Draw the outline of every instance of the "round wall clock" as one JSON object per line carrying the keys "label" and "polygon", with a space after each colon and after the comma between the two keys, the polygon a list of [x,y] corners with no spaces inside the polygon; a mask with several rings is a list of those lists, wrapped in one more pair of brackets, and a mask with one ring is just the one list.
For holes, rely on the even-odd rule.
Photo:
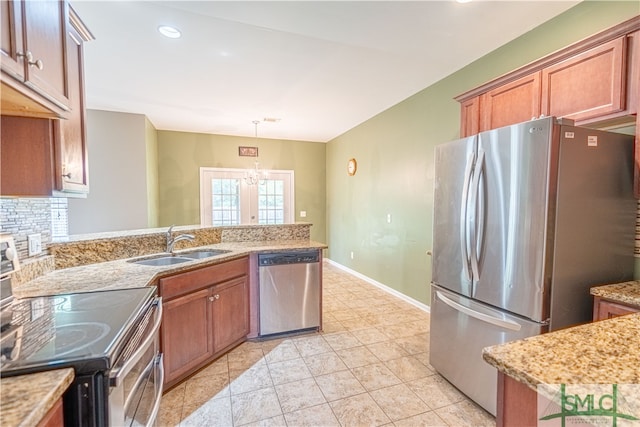
{"label": "round wall clock", "polygon": [[357,163],[355,158],[351,158],[348,162],[347,169],[349,176],[354,176],[357,170]]}

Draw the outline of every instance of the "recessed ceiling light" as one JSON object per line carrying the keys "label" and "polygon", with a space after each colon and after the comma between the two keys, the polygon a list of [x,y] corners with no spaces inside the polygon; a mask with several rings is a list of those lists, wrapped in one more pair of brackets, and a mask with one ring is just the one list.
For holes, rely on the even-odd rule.
{"label": "recessed ceiling light", "polygon": [[473,0],[456,0],[456,2],[461,3],[468,3],[472,1]]}
{"label": "recessed ceiling light", "polygon": [[163,25],[158,27],[158,31],[164,36],[169,38],[176,39],[181,37],[181,32],[177,29],[174,27],[166,25]]}

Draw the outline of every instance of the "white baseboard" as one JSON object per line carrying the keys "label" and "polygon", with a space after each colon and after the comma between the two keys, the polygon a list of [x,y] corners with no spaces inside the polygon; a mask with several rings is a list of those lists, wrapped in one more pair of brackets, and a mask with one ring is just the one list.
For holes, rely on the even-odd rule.
{"label": "white baseboard", "polygon": [[394,289],[358,272],[336,262],[328,258],[324,258],[324,261],[342,270],[367,282],[379,288],[384,291],[397,297],[430,314],[430,306],[429,306],[406,295]]}

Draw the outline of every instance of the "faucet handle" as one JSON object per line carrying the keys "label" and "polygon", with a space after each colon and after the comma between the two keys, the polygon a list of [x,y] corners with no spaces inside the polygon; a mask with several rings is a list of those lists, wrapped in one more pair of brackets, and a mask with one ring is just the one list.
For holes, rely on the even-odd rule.
{"label": "faucet handle", "polygon": [[172,224],[168,229],[166,233],[167,237],[170,237],[172,234],[173,229],[175,226],[175,224]]}

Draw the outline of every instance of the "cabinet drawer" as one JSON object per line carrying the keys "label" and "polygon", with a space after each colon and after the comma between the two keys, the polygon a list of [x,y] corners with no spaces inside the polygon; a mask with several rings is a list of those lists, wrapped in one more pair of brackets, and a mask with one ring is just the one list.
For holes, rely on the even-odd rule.
{"label": "cabinet drawer", "polygon": [[640,307],[636,307],[607,300],[599,297],[594,297],[594,321],[610,319],[614,317],[640,312]]}
{"label": "cabinet drawer", "polygon": [[248,257],[234,260],[167,277],[159,280],[159,294],[166,300],[231,279],[248,274],[248,268],[249,264]]}

